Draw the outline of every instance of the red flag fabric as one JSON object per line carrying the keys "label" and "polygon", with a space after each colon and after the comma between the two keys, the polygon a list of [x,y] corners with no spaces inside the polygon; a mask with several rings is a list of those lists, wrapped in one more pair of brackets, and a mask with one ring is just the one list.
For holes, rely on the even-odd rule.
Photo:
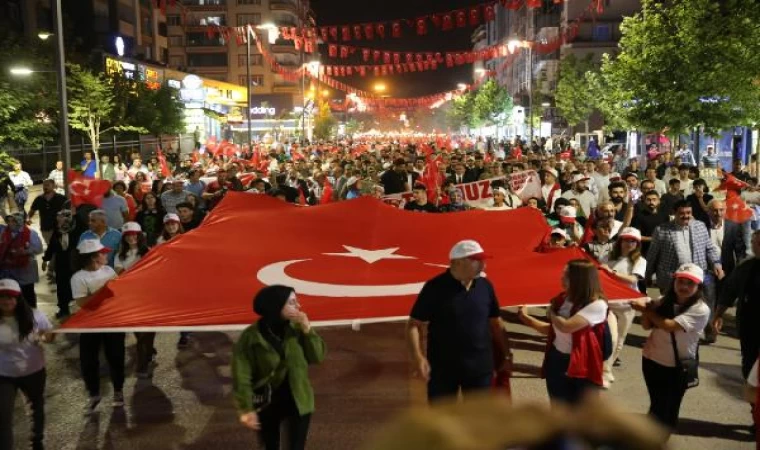
{"label": "red flag fabric", "polygon": [[77,207],[83,204],[90,204],[100,207],[104,196],[111,188],[111,183],[107,180],[97,179],[85,177],[80,173],[73,170],[69,170],[68,175],[69,189],[71,196],[72,206]]}
{"label": "red flag fabric", "polygon": [[[494,285],[501,306],[546,304],[561,291],[562,270],[569,260],[587,257],[577,248],[542,254],[534,252],[550,229],[539,211],[527,208],[504,212],[469,211],[452,214],[419,214],[396,209],[370,197],[308,208],[295,206],[267,196],[228,192],[224,199],[205,220],[202,226],[152,250],[128,271],[112,281],[78,312],[62,325],[61,331],[76,332],[156,330],[160,331],[241,329],[255,321],[250,299],[265,285],[282,284],[292,286],[298,294],[300,303],[314,325],[350,324],[356,320],[375,321],[404,320],[425,281],[441,273],[447,267],[449,250],[457,241],[474,238],[496,257],[488,261],[487,276]],[[606,297],[610,299],[640,298],[641,294],[614,280],[605,273],[600,273]],[[201,282],[169,283],[165,280],[186,279],[193,268],[210,266],[214,267]],[[264,227],[276,222],[278,227],[269,227],[267,239],[250,240],[250,230]],[[303,223],[312,224],[309,233],[303,233]],[[335,226],[346,222],[345,217],[351,217],[351,226]]]}
{"label": "red flag fabric", "polygon": [[193,150],[191,154],[191,160],[193,164],[199,162],[199,153],[197,150]]}
{"label": "red flag fabric", "polygon": [[161,174],[164,178],[170,177],[171,176],[171,172],[169,168],[165,157],[161,149],[159,147],[157,150],[157,158],[159,162]]}
{"label": "red flag fabric", "polygon": [[323,190],[319,203],[323,205],[324,204],[330,203],[332,200],[332,196],[334,191],[331,183],[326,179],[325,181]]}

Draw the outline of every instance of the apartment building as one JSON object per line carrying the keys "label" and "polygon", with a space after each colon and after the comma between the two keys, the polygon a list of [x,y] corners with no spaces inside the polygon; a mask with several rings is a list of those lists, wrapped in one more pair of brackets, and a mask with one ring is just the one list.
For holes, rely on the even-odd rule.
{"label": "apartment building", "polygon": [[[156,63],[165,64],[168,60],[168,47],[166,21],[164,14],[149,0],[79,0],[62,2],[64,26],[67,31],[67,44],[72,45],[79,51],[85,53],[95,53],[104,52]],[[13,30],[33,38],[43,31],[53,32],[53,14],[51,0],[10,0],[6,7]]]}
{"label": "apartment building", "polygon": [[[177,0],[176,6],[170,7],[168,13],[169,67],[202,76],[243,86],[247,84],[246,61],[246,44],[239,45],[233,34],[227,42],[220,33],[208,34],[209,27],[220,26],[269,25],[298,27],[306,20],[310,21],[314,18],[305,1],[297,0]],[[301,83],[287,80],[272,70],[254,44],[251,48],[251,84],[252,106],[266,102],[280,110],[290,110],[302,102]],[[278,63],[283,67],[295,69],[304,62],[304,54],[295,48],[293,41],[280,39],[271,44],[264,38],[265,44]],[[260,36],[266,36],[266,32],[260,30]]]}

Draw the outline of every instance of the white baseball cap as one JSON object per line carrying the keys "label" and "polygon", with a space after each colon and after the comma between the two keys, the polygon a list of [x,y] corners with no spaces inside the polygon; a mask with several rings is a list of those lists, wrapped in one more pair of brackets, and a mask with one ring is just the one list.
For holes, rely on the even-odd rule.
{"label": "white baseball cap", "polygon": [[112,250],[102,245],[102,244],[99,240],[95,239],[84,239],[77,245],[77,249],[80,254],[103,253],[108,253]]}
{"label": "white baseball cap", "polygon": [[126,222],[122,227],[122,235],[140,234],[142,231],[141,226],[136,222]]}
{"label": "white baseball cap", "polygon": [[478,242],[473,240],[463,240],[453,246],[449,254],[449,259],[451,260],[467,258],[478,260],[489,259],[491,256],[486,253]]}
{"label": "white baseball cap", "polygon": [[350,187],[357,183],[360,179],[357,177],[353,176],[349,178],[346,183],[346,186]]}
{"label": "white baseball cap", "polygon": [[626,227],[621,230],[618,236],[622,239],[634,239],[640,242],[642,238],[641,234],[639,230],[633,227]]}
{"label": "white baseball cap", "polygon": [[610,172],[609,179],[611,181],[617,181],[622,180],[620,173],[616,172],[612,172],[611,174]]}
{"label": "white baseball cap", "polygon": [[582,174],[578,174],[573,177],[573,181],[571,182],[576,183],[582,181],[588,180],[591,179],[587,176]]}
{"label": "white baseball cap", "polygon": [[178,215],[174,213],[168,213],[164,216],[163,223],[165,224],[169,222],[175,222],[180,223],[180,219]]}
{"label": "white baseball cap", "polygon": [[17,281],[7,278],[5,279],[0,279],[0,295],[9,295],[15,297],[21,295],[21,290],[20,286]]}
{"label": "white baseball cap", "polygon": [[569,239],[569,237],[566,231],[564,230],[559,228],[555,228],[554,230],[553,228],[550,234],[551,235],[556,235],[554,234],[561,235],[565,240]]}
{"label": "white baseball cap", "polygon": [[691,263],[687,263],[682,265],[678,268],[674,274],[674,278],[685,278],[693,281],[699,284],[703,283],[704,279],[704,270],[695,264]]}
{"label": "white baseball cap", "polygon": [[506,189],[502,187],[499,187],[494,189],[494,194],[498,192],[499,193],[500,193],[505,197],[509,196],[508,195],[508,193]]}
{"label": "white baseball cap", "polygon": [[577,215],[577,211],[575,207],[571,206],[565,206],[561,208],[559,213],[560,217],[575,218]]}

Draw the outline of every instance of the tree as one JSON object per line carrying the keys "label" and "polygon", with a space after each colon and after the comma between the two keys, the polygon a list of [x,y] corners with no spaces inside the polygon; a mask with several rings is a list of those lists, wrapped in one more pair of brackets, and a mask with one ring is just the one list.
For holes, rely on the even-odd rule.
{"label": "tree", "polygon": [[489,79],[486,83],[482,85],[474,96],[473,113],[477,120],[489,124],[493,124],[501,122],[510,116],[513,108],[513,100],[509,93],[506,89],[499,85],[497,81],[493,79]]}
{"label": "tree", "polygon": [[481,121],[475,112],[475,104],[476,94],[472,92],[466,92],[452,101],[452,105],[449,111],[449,121],[452,128],[458,129],[463,127],[474,128],[478,127]]}
{"label": "tree", "polygon": [[355,134],[362,132],[364,129],[364,123],[363,123],[352,117],[346,122],[345,127],[345,134],[349,136],[353,136]]}
{"label": "tree", "polygon": [[9,33],[7,29],[0,30],[0,94],[0,144],[21,147],[35,147],[54,138],[57,130],[56,89],[56,79],[53,73],[34,73],[27,77],[13,76],[8,69],[15,66],[26,67],[36,70],[46,69],[52,66],[51,58],[38,43]]}
{"label": "tree", "polygon": [[585,122],[586,126],[586,132],[588,132],[588,119],[595,108],[597,95],[593,84],[589,83],[589,76],[594,73],[597,68],[593,61],[593,55],[589,54],[580,59],[571,53],[561,60],[559,67],[559,72],[555,96],[556,105],[562,115],[572,127]]}
{"label": "tree", "polygon": [[318,105],[318,109],[314,124],[314,131],[313,131],[315,139],[322,140],[327,140],[334,134],[335,128],[337,125],[337,121],[332,114],[328,102],[320,101]]}
{"label": "tree", "polygon": [[131,125],[142,128],[152,135],[157,136],[163,148],[163,135],[176,135],[185,129],[183,113],[184,109],[177,90],[163,83],[158,89],[150,89],[145,83],[138,83],[134,95],[136,102],[136,114],[132,115],[133,119]]}
{"label": "tree", "polygon": [[760,85],[756,81],[759,75],[757,67],[760,62],[760,28],[756,25],[760,19],[760,9],[753,0],[729,0],[718,2],[711,0],[674,0],[670,2],[644,0],[641,12],[624,20],[621,29],[620,54],[615,58],[605,57],[602,64],[601,83],[606,89],[602,92],[605,109],[619,110],[621,119],[632,127],[658,131],[667,128],[678,134],[686,132],[700,126],[710,135],[726,128],[756,122],[760,103]]}
{"label": "tree", "polygon": [[72,129],[83,131],[91,145],[94,158],[96,162],[96,173],[99,173],[99,151],[101,136],[105,133],[112,131],[128,131],[145,132],[144,128],[123,124],[115,114],[117,110],[114,100],[115,95],[112,83],[100,74],[95,74],[76,65],[69,65],[70,75],[68,79],[69,97],[69,119]]}

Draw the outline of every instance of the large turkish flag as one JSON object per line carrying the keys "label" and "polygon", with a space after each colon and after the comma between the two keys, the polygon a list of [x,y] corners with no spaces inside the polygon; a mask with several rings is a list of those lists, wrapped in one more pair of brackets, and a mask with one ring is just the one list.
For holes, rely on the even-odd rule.
{"label": "large turkish flag", "polygon": [[[501,306],[546,304],[559,293],[562,269],[568,260],[585,257],[578,249],[549,253],[534,253],[550,229],[538,211],[527,208],[504,212],[476,211],[442,214],[426,214],[403,211],[371,198],[365,198],[313,207],[297,207],[267,196],[230,192],[201,227],[154,249],[124,275],[112,281],[87,305],[62,326],[64,331],[233,329],[241,328],[253,322],[252,299],[261,286],[284,283],[295,288],[303,309],[315,324],[350,323],[355,320],[368,321],[398,320],[407,316],[417,294],[425,281],[445,270],[450,248],[461,239],[476,239],[494,258],[487,261],[486,276],[494,283]],[[637,293],[603,275],[605,294],[612,299],[641,297]]]}

